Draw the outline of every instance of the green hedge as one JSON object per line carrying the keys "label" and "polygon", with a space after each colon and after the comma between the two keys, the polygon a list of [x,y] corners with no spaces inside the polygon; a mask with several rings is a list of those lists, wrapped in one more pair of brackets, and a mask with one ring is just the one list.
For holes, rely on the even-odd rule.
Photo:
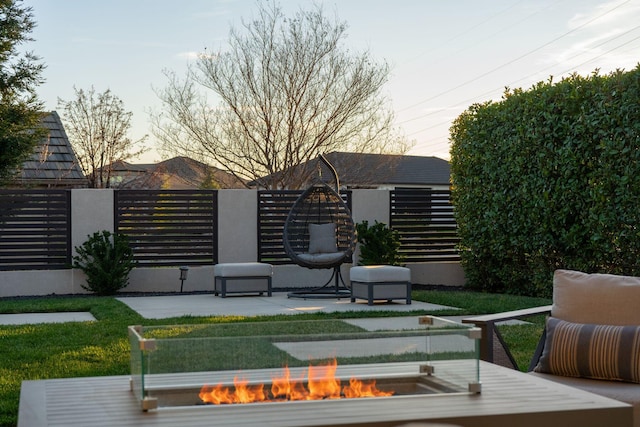
{"label": "green hedge", "polygon": [[473,105],[456,119],[451,129],[451,165],[454,202],[461,241],[460,245],[462,261],[470,287],[493,292],[508,292],[526,295],[547,296],[551,295],[553,271],[559,267],[589,272],[640,275],[640,93],[640,66],[629,72],[617,71],[607,75],[594,74],[588,77],[574,75],[559,82],[540,82],[528,90],[507,90],[501,101]]}

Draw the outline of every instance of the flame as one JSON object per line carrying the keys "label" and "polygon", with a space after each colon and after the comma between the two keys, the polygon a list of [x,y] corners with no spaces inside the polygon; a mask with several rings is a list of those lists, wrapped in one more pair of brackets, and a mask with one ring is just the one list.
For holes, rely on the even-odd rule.
{"label": "flame", "polygon": [[309,400],[317,400],[327,398],[340,398],[340,380],[336,378],[335,374],[337,369],[337,362],[334,358],[333,363],[322,366],[309,366],[308,371],[308,380]]}
{"label": "flame", "polygon": [[[244,403],[248,403],[260,401],[264,401],[266,398],[263,385],[248,386],[248,381],[244,379],[240,379],[236,376],[234,379],[234,391],[232,392],[228,387],[224,387],[220,384],[208,390],[206,385],[201,389],[200,396],[202,400],[208,403],[219,404]],[[206,401],[203,397],[204,394],[207,398]]]}
{"label": "flame", "polygon": [[386,392],[377,389],[375,380],[363,381],[350,377],[348,385],[341,386],[341,381],[336,377],[337,363],[335,358],[330,364],[315,366],[310,365],[306,374],[307,379],[305,388],[305,373],[303,372],[300,378],[292,378],[289,368],[285,366],[281,376],[273,377],[269,395],[265,390],[264,384],[250,385],[247,380],[234,377],[234,388],[226,387],[221,384],[211,387],[205,384],[198,395],[203,402],[219,405],[221,404],[248,403],[279,400],[293,401],[368,397],[389,396],[393,395],[393,391]]}
{"label": "flame", "polygon": [[305,400],[307,393],[303,383],[304,379],[304,372],[299,380],[295,380],[290,378],[290,371],[288,367],[285,367],[283,376],[279,377],[273,377],[272,380],[271,393],[274,398],[282,398],[286,400]]}

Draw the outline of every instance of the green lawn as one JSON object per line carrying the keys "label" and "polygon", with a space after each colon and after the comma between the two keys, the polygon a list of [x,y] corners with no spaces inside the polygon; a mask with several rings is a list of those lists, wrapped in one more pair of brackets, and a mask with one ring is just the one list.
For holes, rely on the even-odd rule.
{"label": "green lawn", "polygon": [[[27,325],[0,325],[0,426],[16,426],[21,382],[25,380],[90,376],[129,375],[129,342],[127,336],[128,325],[144,324],[144,326],[233,322],[247,322],[338,319],[343,318],[406,315],[410,313],[378,312],[325,313],[258,317],[185,317],[156,320],[144,319],[124,304],[111,297],[86,297],[12,299],[0,300],[0,313],[88,311],[96,318],[97,322]],[[412,297],[416,300],[457,307],[464,311],[434,312],[429,314],[443,315],[450,314],[485,314],[549,304],[550,300],[535,298],[467,292],[429,291],[414,291]],[[538,319],[537,324],[513,327],[504,327],[503,333],[508,343],[515,349],[519,365],[526,367],[541,330],[542,319]]]}

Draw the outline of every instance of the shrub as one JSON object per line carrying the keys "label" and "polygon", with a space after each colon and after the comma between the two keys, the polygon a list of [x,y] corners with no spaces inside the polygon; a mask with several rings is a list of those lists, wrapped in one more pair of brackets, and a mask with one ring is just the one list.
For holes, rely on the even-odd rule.
{"label": "shrub", "polygon": [[398,232],[387,227],[387,224],[376,221],[374,225],[369,226],[368,221],[363,221],[360,223],[356,224],[357,236],[360,247],[360,265],[401,265],[404,257],[399,253],[400,245],[400,237]]}
{"label": "shrub", "polygon": [[73,267],[81,269],[87,275],[87,286],[82,285],[83,288],[101,295],[112,295],[128,285],[128,275],[136,263],[133,259],[133,253],[129,245],[126,236],[119,234],[113,234],[108,231],[96,232],[85,242],[80,246],[75,248],[77,253],[73,258]]}
{"label": "shrub", "polygon": [[500,103],[475,104],[456,119],[451,129],[452,197],[459,229],[461,258],[469,286],[486,291],[545,296],[551,295],[553,270],[560,268],[631,275],[640,275],[640,210],[637,203],[640,196],[640,66],[630,72],[617,71],[605,76],[595,73],[588,77],[574,75],[559,82],[540,82],[527,91],[521,89],[506,91]]}

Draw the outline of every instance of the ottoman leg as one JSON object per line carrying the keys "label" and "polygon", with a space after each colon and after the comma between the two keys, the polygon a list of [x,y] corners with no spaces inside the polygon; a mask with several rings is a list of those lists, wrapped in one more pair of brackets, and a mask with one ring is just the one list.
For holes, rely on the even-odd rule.
{"label": "ottoman leg", "polygon": [[368,286],[368,305],[371,306],[372,306],[374,302],[373,295],[374,294],[373,289],[374,291],[373,285],[374,287],[373,283],[369,283]]}

